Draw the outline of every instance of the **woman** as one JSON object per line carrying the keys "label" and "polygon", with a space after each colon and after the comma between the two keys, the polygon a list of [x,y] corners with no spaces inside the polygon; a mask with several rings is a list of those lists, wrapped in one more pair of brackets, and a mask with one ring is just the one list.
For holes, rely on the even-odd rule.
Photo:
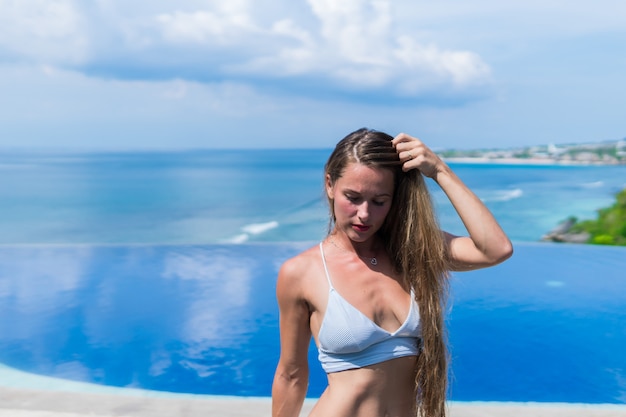
{"label": "woman", "polygon": [[[331,232],[321,243],[285,262],[280,270],[277,283],[277,296],[280,312],[281,353],[274,380],[272,410],[274,417],[293,417],[299,415],[308,385],[307,353],[311,335],[315,338],[321,364],[328,376],[328,386],[311,412],[314,417],[370,417],[445,416],[447,373],[447,356],[445,344],[444,314],[448,270],[476,270],[502,262],[512,254],[512,244],[487,208],[435,154],[419,140],[406,134],[400,134],[394,138],[382,132],[360,129],[347,136],[337,144],[325,167],[325,186],[331,213]],[[423,175],[432,178],[446,194],[466,227],[469,237],[460,237],[439,230]]]}

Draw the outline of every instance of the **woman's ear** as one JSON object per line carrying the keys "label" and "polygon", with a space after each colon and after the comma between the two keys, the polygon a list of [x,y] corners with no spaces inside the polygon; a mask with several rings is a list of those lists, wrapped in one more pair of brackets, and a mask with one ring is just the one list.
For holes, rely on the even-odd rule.
{"label": "woman's ear", "polygon": [[334,193],[333,192],[333,186],[330,174],[327,174],[326,177],[325,185],[327,196],[328,198],[332,200],[333,198]]}

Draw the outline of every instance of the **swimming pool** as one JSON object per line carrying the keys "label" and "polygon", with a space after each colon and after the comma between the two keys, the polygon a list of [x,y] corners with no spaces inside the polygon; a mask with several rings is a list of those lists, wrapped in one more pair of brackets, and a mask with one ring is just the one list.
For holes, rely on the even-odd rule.
{"label": "swimming pool", "polygon": [[[269,243],[265,244],[176,246],[0,246],[0,363],[28,372],[105,385],[187,393],[252,396],[269,396],[274,369],[278,356],[277,312],[274,295],[276,272],[283,261],[311,243]],[[495,268],[453,275],[449,322],[452,363],[451,399],[462,401],[530,401],[626,404],[626,248],[545,244],[517,243],[515,257]],[[309,397],[318,397],[326,383],[313,347],[310,352],[311,374]]]}

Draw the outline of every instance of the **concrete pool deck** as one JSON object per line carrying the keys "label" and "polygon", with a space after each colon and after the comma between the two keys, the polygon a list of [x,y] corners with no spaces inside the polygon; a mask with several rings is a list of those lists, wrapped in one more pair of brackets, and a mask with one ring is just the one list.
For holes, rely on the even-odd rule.
{"label": "concrete pool deck", "polygon": [[[213,396],[205,395],[178,394],[127,388],[122,388],[72,381],[29,373],[0,364],[0,417],[214,417],[254,417],[271,415],[271,398],[258,397]],[[626,417],[626,405],[605,405],[558,403],[457,402],[449,402],[449,417],[494,417],[498,416],[517,417]],[[307,416],[315,403],[315,399],[306,399],[301,416]]]}
{"label": "concrete pool deck", "polygon": [[[147,394],[132,390],[127,393],[118,393],[74,392],[58,390],[42,390],[7,387],[0,387],[0,417],[175,417],[205,417],[209,416],[234,417],[271,416],[271,402],[270,398],[244,397],[233,397]],[[536,403],[451,402],[449,406],[450,417],[493,417],[498,416],[519,417],[626,417],[626,405],[603,405]],[[313,406],[315,400],[306,400],[301,416],[306,416]]]}

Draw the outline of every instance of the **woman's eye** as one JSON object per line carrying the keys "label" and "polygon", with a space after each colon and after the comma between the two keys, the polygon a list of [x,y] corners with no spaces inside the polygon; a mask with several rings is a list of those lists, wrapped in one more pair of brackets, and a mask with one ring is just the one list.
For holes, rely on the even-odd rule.
{"label": "woman's eye", "polygon": [[377,206],[383,206],[385,203],[385,201],[374,201],[373,203]]}

